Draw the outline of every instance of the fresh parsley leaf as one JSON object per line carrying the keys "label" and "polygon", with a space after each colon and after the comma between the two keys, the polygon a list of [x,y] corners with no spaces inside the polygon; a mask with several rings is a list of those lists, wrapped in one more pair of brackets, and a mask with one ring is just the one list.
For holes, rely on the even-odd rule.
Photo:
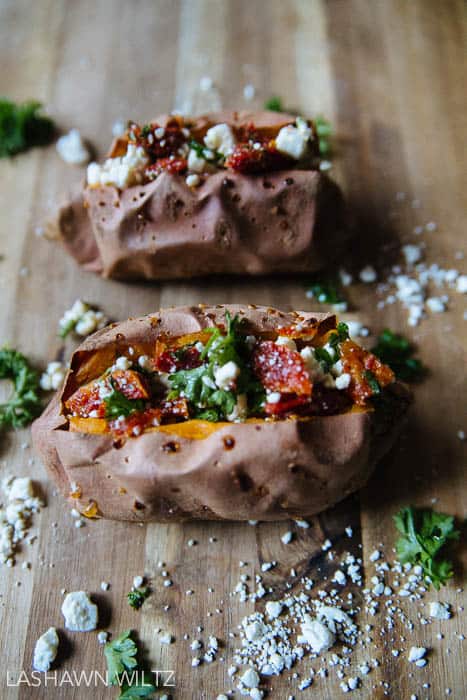
{"label": "fresh parsley leaf", "polygon": [[339,352],[338,349],[339,344],[344,342],[349,339],[349,329],[347,324],[343,322],[339,322],[337,326],[336,331],[331,334],[328,341],[331,346],[335,352]]}
{"label": "fresh parsley leaf", "polygon": [[320,363],[322,367],[324,372],[328,373],[331,369],[336,360],[331,355],[324,347],[315,347],[314,350],[315,357]]}
{"label": "fresh parsley leaf", "polygon": [[415,350],[411,343],[403,336],[395,333],[389,329],[385,329],[377,338],[377,343],[372,349],[373,354],[377,356],[381,361],[391,367],[398,378],[409,383],[420,381],[427,374],[427,370],[420,360],[412,356]]}
{"label": "fresh parsley leaf", "polygon": [[381,388],[373,372],[369,370],[364,370],[363,375],[367,381],[369,386],[373,393],[373,395],[377,395],[381,393]]}
{"label": "fresh parsley leaf", "polygon": [[149,675],[145,676],[141,680],[141,682],[130,686],[124,685],[119,696],[119,700],[137,700],[141,698],[151,698],[157,689],[151,682]]}
{"label": "fresh parsley leaf", "polygon": [[14,155],[31,147],[48,144],[52,139],[54,132],[54,125],[51,119],[40,114],[41,104],[35,101],[31,101],[21,104],[17,104],[5,98],[0,98],[0,158]]}
{"label": "fresh parsley leaf", "polygon": [[106,644],[104,648],[104,653],[107,665],[108,675],[110,685],[117,685],[119,675],[126,671],[130,671],[136,668],[138,664],[136,657],[138,651],[136,643],[131,637],[131,630],[127,630],[114,640]]}
{"label": "fresh parsley leaf", "polygon": [[133,609],[138,610],[143,604],[146,599],[150,594],[150,590],[147,586],[133,589],[127,594],[128,603]]}
{"label": "fresh parsley leaf", "polygon": [[145,403],[143,399],[128,399],[123,393],[116,389],[112,381],[110,379],[113,390],[111,394],[103,399],[106,407],[106,418],[118,418],[119,416],[123,416],[127,417],[135,412],[144,410],[145,406]]}
{"label": "fresh parsley leaf", "polygon": [[342,293],[339,283],[335,278],[329,277],[328,278],[324,277],[320,278],[315,276],[312,280],[308,288],[308,296],[311,296],[321,303],[334,305],[338,304],[342,304],[346,301]]}
{"label": "fresh parsley leaf", "polygon": [[265,101],[264,105],[264,109],[269,111],[282,112],[284,111],[284,106],[281,98],[277,96],[272,96],[267,100]]}
{"label": "fresh parsley leaf", "polygon": [[14,388],[11,397],[0,405],[0,428],[18,428],[26,426],[37,416],[40,411],[41,405],[39,395],[39,375],[30,365],[26,357],[18,351],[3,347],[0,351],[0,379],[9,379],[13,384]]}
{"label": "fresh parsley leaf", "polygon": [[401,562],[421,565],[425,575],[437,590],[449,580],[453,575],[452,563],[448,560],[438,558],[441,549],[451,540],[458,540],[460,533],[455,528],[453,517],[448,515],[430,510],[416,509],[412,507],[406,507],[394,516],[395,525],[402,536],[396,543],[396,551]]}
{"label": "fresh parsley leaf", "polygon": [[[169,376],[171,389],[168,395],[169,400],[182,395],[189,401],[193,417],[217,422],[226,418],[234,411],[238,395],[246,393],[249,413],[257,412],[261,401],[264,401],[265,390],[253,374],[248,362],[250,354],[244,337],[239,331],[241,320],[237,316],[233,318],[226,312],[226,333],[217,327],[210,329],[210,337],[200,356],[203,364],[195,369],[181,370]],[[218,388],[215,382],[215,369],[233,361],[241,370],[236,382],[236,391],[229,391]]]}
{"label": "fresh parsley leaf", "polygon": [[332,128],[330,122],[326,120],[322,117],[318,116],[314,121],[318,138],[319,151],[321,156],[329,156],[331,152],[330,138],[332,134]]}

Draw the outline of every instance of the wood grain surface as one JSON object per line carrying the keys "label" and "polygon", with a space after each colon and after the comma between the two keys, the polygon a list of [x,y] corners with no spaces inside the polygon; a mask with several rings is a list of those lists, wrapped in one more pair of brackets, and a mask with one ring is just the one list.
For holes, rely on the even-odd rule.
{"label": "wood grain surface", "polygon": [[[131,117],[142,120],[171,109],[199,112],[220,107],[258,107],[274,93],[309,115],[324,114],[335,124],[338,146],[333,173],[344,188],[361,235],[354,250],[363,259],[383,243],[414,241],[413,228],[435,221],[438,231],[424,236],[428,261],[463,269],[455,254],[465,244],[467,101],[465,89],[466,26],[463,0],[132,0],[0,0],[0,93],[15,99],[40,98],[63,130],[76,126],[102,157],[110,141],[113,121]],[[228,596],[240,577],[239,559],[248,563],[244,570],[253,577],[265,560],[276,559],[279,567],[264,574],[265,583],[285,591],[292,567],[316,580],[328,573],[320,545],[330,536],[338,552],[353,551],[362,555],[368,578],[375,573],[367,558],[383,542],[389,557],[394,543],[393,514],[406,503],[431,505],[461,517],[465,516],[465,443],[456,438],[458,429],[467,430],[464,303],[460,295],[453,295],[447,313],[428,318],[414,330],[407,327],[407,313],[396,304],[378,311],[372,286],[354,285],[349,293],[354,313],[375,332],[387,325],[410,335],[432,373],[416,391],[417,401],[404,436],[361,493],[316,519],[309,530],[298,530],[291,545],[280,542],[287,524],[201,524],[136,526],[100,521],[76,530],[69,512],[30,449],[29,431],[0,436],[0,473],[29,474],[41,485],[48,505],[34,520],[35,544],[24,546],[15,568],[0,570],[0,698],[113,698],[116,689],[72,687],[8,687],[22,669],[30,670],[34,641],[50,625],[62,626],[60,589],[91,591],[100,605],[102,621],[114,635],[127,628],[136,629],[154,668],[175,670],[173,697],[212,700],[235,685],[226,674],[234,645],[228,635],[255,606]],[[140,315],[164,306],[191,303],[251,302],[287,308],[313,309],[301,279],[175,282],[158,285],[126,285],[86,275],[59,249],[34,234],[61,196],[83,173],[61,161],[52,145],[0,163],[0,342],[19,348],[39,366],[70,355],[74,341],[61,342],[56,335],[57,321],[78,296],[99,303],[113,320]],[[450,622],[416,626],[410,636],[399,626],[385,636],[374,633],[373,655],[382,661],[353,695],[360,698],[443,698],[448,687],[456,700],[467,697],[462,655],[465,620],[462,610],[462,563],[457,560],[455,580],[440,595],[456,611]],[[65,633],[58,668],[104,670],[103,655],[95,634]],[[300,693],[288,673],[265,683],[273,697],[334,699],[343,695],[334,673]],[[192,670],[187,632],[192,639],[198,625],[222,639],[225,660]],[[125,597],[135,575],[145,573],[155,590],[139,613],[130,610]],[[428,667],[420,670],[391,654],[392,647],[408,649],[412,644],[431,648]],[[163,588],[157,562],[165,561],[175,585]],[[172,632],[177,642],[167,646],[159,643],[158,628]],[[203,76],[211,76],[215,89],[203,93],[198,84]],[[257,88],[253,102],[246,103],[242,89],[249,83]],[[407,612],[417,621],[421,603],[406,603]],[[100,591],[101,580],[111,582],[110,592]],[[375,622],[361,613],[360,626]],[[354,654],[363,661],[367,652],[358,649]],[[22,570],[22,561],[31,561],[31,570]],[[343,530],[352,524],[352,540]],[[190,537],[199,543],[188,548]]]}

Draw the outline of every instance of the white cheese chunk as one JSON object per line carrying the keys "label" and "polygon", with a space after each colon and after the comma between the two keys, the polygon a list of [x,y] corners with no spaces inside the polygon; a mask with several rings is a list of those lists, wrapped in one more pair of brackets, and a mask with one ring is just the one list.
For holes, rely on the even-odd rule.
{"label": "white cheese chunk", "polygon": [[335,636],[327,626],[318,620],[313,620],[309,615],[305,615],[305,620],[301,625],[301,631],[302,633],[298,640],[299,642],[308,644],[314,652],[318,654],[331,648],[335,641]]}
{"label": "white cheese chunk", "polygon": [[131,368],[132,364],[132,362],[125,356],[119,356],[115,362],[115,368],[121,370],[127,370]]}
{"label": "white cheese chunk", "polygon": [[224,365],[214,371],[214,375],[215,381],[219,389],[225,390],[229,390],[233,386],[235,381],[240,373],[240,369],[236,363],[231,360]]}
{"label": "white cheese chunk", "polygon": [[441,620],[448,620],[451,616],[450,610],[448,604],[436,601],[431,601],[429,611],[430,617]]}
{"label": "white cheese chunk", "polygon": [[308,144],[308,136],[292,124],[281,128],[276,138],[276,147],[278,151],[297,160],[301,159],[305,155]]}
{"label": "white cheese chunk", "polygon": [[62,159],[69,164],[81,165],[87,163],[90,157],[88,150],[82,140],[80,132],[76,129],[71,129],[68,133],[62,136],[57,140],[56,147],[57,151]]}
{"label": "white cheese chunk", "polygon": [[64,365],[60,362],[52,362],[48,364],[45,372],[41,375],[40,382],[40,387],[45,391],[57,390],[63,382],[66,372]]}
{"label": "white cheese chunk", "polygon": [[241,683],[246,687],[251,689],[253,688],[257,688],[259,684],[260,680],[258,673],[250,666],[242,675],[240,679]]}
{"label": "white cheese chunk", "polygon": [[280,616],[282,611],[283,607],[282,603],[278,601],[268,601],[265,607],[266,613],[270,619],[275,619]]}
{"label": "white cheese chunk", "polygon": [[59,644],[59,640],[56,629],[54,627],[50,627],[37,641],[34,648],[33,665],[34,669],[41,672],[47,672],[51,666],[56,657]]}
{"label": "white cheese chunk", "polygon": [[232,413],[227,416],[228,421],[233,422],[237,422],[245,420],[247,416],[248,410],[247,394],[238,394],[236,404]]}
{"label": "white cheese chunk", "polygon": [[221,123],[209,128],[204,138],[205,145],[210,149],[218,152],[225,156],[229,155],[234,150],[235,144],[235,137],[232,130],[229,125],[225,123]]}
{"label": "white cheese chunk", "polygon": [[278,337],[275,341],[276,344],[280,346],[284,346],[290,349],[291,350],[296,351],[297,349],[296,343],[293,339],[286,336],[278,336]]}
{"label": "white cheese chunk", "polygon": [[98,611],[97,607],[90,599],[87,593],[83,591],[75,591],[67,594],[62,605],[61,611],[65,619],[65,624],[66,628],[72,631],[91,631],[97,628],[98,615]]}
{"label": "white cheese chunk", "polygon": [[205,158],[201,157],[194,149],[190,149],[187,162],[188,170],[194,173],[201,173],[205,172],[208,168],[208,164]]}
{"label": "white cheese chunk", "polygon": [[113,185],[121,189],[128,187],[135,184],[140,180],[139,173],[140,169],[148,163],[148,158],[143,148],[130,143],[127,147],[127,151],[125,155],[121,157],[109,158],[101,165],[94,163],[89,164],[87,171],[87,181],[89,186],[109,185]]}
{"label": "white cheese chunk", "polygon": [[348,373],[343,373],[335,379],[335,384],[336,388],[340,390],[344,390],[348,388],[350,384],[351,380],[351,375]]}
{"label": "white cheese chunk", "polygon": [[423,659],[427,651],[427,649],[423,647],[418,647],[412,646],[409,652],[408,660],[413,663]]}

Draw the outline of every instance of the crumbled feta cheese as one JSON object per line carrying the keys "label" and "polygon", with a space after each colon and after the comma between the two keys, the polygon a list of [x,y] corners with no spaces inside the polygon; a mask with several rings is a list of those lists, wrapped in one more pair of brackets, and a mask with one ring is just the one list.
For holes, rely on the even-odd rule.
{"label": "crumbled feta cheese", "polygon": [[292,531],[288,531],[281,536],[281,541],[285,544],[289,544],[292,540],[294,535]]}
{"label": "crumbled feta cheese", "polygon": [[204,138],[204,142],[207,147],[212,150],[220,153],[224,156],[231,154],[235,146],[235,136],[230,126],[225,123],[221,123],[209,128]]}
{"label": "crumbled feta cheese", "polygon": [[57,655],[59,640],[56,629],[54,627],[50,627],[37,641],[34,648],[33,665],[34,669],[40,672],[47,672],[50,668]]}
{"label": "crumbled feta cheese", "polygon": [[321,548],[324,551],[328,551],[332,546],[332,542],[328,539],[326,539]]}
{"label": "crumbled feta cheese", "polygon": [[283,607],[282,603],[277,601],[268,601],[265,607],[266,613],[270,619],[274,619],[280,616],[282,611]]}
{"label": "crumbled feta cheese", "polygon": [[450,610],[448,604],[436,601],[430,601],[430,617],[441,620],[448,620],[451,616]]}
{"label": "crumbled feta cheese", "polygon": [[359,279],[364,283],[371,283],[375,282],[377,278],[377,274],[373,266],[367,264],[359,273]]}
{"label": "crumbled feta cheese", "polygon": [[343,390],[347,389],[350,385],[351,381],[351,375],[348,373],[343,373],[335,379],[335,385],[338,390]]}
{"label": "crumbled feta cheese", "polygon": [[423,658],[427,652],[427,649],[423,647],[418,647],[412,646],[409,652],[408,660],[413,663]]}
{"label": "crumbled feta cheese", "polygon": [[308,529],[310,527],[310,523],[308,521],[304,520],[295,520],[295,524],[299,527],[304,529]]}
{"label": "crumbled feta cheese", "polygon": [[87,593],[83,591],[75,591],[67,594],[63,602],[61,609],[63,615],[65,619],[65,624],[66,628],[72,631],[79,631],[84,632],[96,629],[98,618],[98,611],[97,607],[90,599]]}
{"label": "crumbled feta cheese", "polygon": [[256,92],[255,88],[252,84],[248,84],[244,86],[243,91],[243,95],[245,100],[250,101],[254,99]]}
{"label": "crumbled feta cheese", "polygon": [[467,293],[467,275],[459,275],[456,282],[456,290],[460,293],[464,294]]}
{"label": "crumbled feta cheese", "polygon": [[206,159],[198,155],[197,151],[190,149],[187,162],[188,170],[194,173],[202,173],[208,170],[208,163]]}
{"label": "crumbled feta cheese", "polygon": [[280,392],[268,392],[266,395],[266,402],[272,404],[279,403],[281,399],[281,395],[282,396]]}
{"label": "crumbled feta cheese", "polygon": [[45,372],[41,374],[40,383],[41,389],[45,391],[57,390],[62,384],[64,380],[66,372],[64,365],[61,362],[55,361],[48,364]]}
{"label": "crumbled feta cheese", "polygon": [[308,644],[314,652],[318,654],[331,648],[335,641],[335,636],[327,626],[318,620],[313,620],[309,615],[305,615],[305,620],[301,625],[301,636],[298,640],[299,642]]}
{"label": "crumbled feta cheese", "polygon": [[301,159],[305,154],[307,150],[309,137],[296,127],[291,124],[280,129],[275,141],[276,147],[278,151],[297,160]]}
{"label": "crumbled feta cheese", "polygon": [[232,387],[235,381],[240,374],[240,369],[236,363],[232,361],[226,362],[226,364],[219,368],[215,369],[214,374],[215,381],[219,389],[228,390]]}
{"label": "crumbled feta cheese", "polygon": [[150,372],[154,370],[153,364],[151,358],[146,355],[142,355],[138,357],[138,365],[143,369]]}
{"label": "crumbled feta cheese", "polygon": [[197,187],[200,183],[201,181],[199,175],[195,173],[191,173],[193,174],[189,174],[186,178],[185,181],[188,187]]}
{"label": "crumbled feta cheese", "polygon": [[[305,363],[307,371],[309,372],[311,380],[317,383],[322,382],[326,388],[334,388],[335,384],[335,380],[331,374],[324,372],[321,364],[315,357],[314,349],[310,346],[307,346],[300,351],[300,354]],[[333,351],[331,348],[331,352],[333,355]]]}
{"label": "crumbled feta cheese", "polygon": [[275,341],[276,344],[280,346],[284,346],[290,349],[291,350],[296,351],[297,349],[296,343],[293,339],[286,336],[278,336],[276,340]]}
{"label": "crumbled feta cheese", "polygon": [[70,328],[79,335],[84,337],[107,325],[108,321],[104,314],[78,298],[71,308],[66,311],[59,322],[59,330],[64,331]]}
{"label": "crumbled feta cheese", "polygon": [[148,163],[148,158],[143,148],[134,144],[129,143],[125,155],[121,157],[109,158],[101,165],[97,163],[89,163],[87,170],[87,181],[89,186],[100,186],[112,185],[121,189],[137,184],[140,180],[140,170]]}
{"label": "crumbled feta cheese", "polygon": [[380,559],[380,553],[378,550],[374,550],[370,556],[369,558],[371,562],[375,562]]}
{"label": "crumbled feta cheese", "polygon": [[234,409],[231,414],[227,415],[227,420],[231,422],[239,422],[245,420],[247,416],[248,412],[248,402],[246,394],[238,394],[236,402]]}
{"label": "crumbled feta cheese", "polygon": [[204,92],[207,92],[212,89],[213,85],[213,81],[211,77],[207,76],[203,76],[200,80],[199,85],[200,89]]}
{"label": "crumbled feta cheese", "polygon": [[159,640],[161,644],[169,645],[173,643],[174,640],[172,635],[170,633],[166,632],[167,633],[164,633],[159,636]]}
{"label": "crumbled feta cheese", "polygon": [[142,586],[144,582],[144,577],[140,575],[136,576],[135,576],[133,580],[133,586],[134,588],[138,588]]}
{"label": "crumbled feta cheese", "polygon": [[133,363],[125,356],[121,356],[116,359],[116,360],[114,365],[116,369],[125,371],[131,368],[131,367]]}
{"label": "crumbled feta cheese", "polygon": [[110,585],[108,582],[104,581],[102,581],[100,585],[100,586],[103,591],[107,591],[110,589]]}
{"label": "crumbled feta cheese", "polygon": [[345,575],[341,570],[337,570],[334,575],[334,576],[332,580],[340,585],[345,585],[347,580]]}
{"label": "crumbled feta cheese", "polygon": [[241,683],[247,688],[258,688],[260,680],[258,673],[250,666],[242,675],[240,679]]}
{"label": "crumbled feta cheese", "polygon": [[407,245],[402,246],[402,252],[404,256],[406,264],[410,266],[420,261],[422,257],[422,253],[420,245],[407,244]]}
{"label": "crumbled feta cheese", "polygon": [[426,300],[426,305],[429,310],[433,313],[440,313],[444,312],[446,308],[445,304],[442,299],[443,298],[437,297],[431,297]]}
{"label": "crumbled feta cheese", "polygon": [[68,133],[60,137],[57,141],[56,148],[61,158],[66,162],[70,164],[81,165],[87,163],[90,157],[89,153],[81,137],[80,132],[76,129],[71,129]]}
{"label": "crumbled feta cheese", "polygon": [[114,137],[118,137],[123,136],[126,130],[126,124],[123,120],[119,119],[113,123],[112,128],[112,134]]}
{"label": "crumbled feta cheese", "polygon": [[33,513],[39,512],[44,505],[40,499],[34,495],[34,489],[32,481],[27,477],[15,477],[11,475],[5,477],[2,482],[2,489],[6,497],[6,501],[0,509],[0,563],[9,566],[13,566],[15,562],[15,556],[19,543],[26,538]]}
{"label": "crumbled feta cheese", "polygon": [[108,639],[108,632],[104,631],[100,631],[97,636],[99,644],[106,644],[106,643]]}

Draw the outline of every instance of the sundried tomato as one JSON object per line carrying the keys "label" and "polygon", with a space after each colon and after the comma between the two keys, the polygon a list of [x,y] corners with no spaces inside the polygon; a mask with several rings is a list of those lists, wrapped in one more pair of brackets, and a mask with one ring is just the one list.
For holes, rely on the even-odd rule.
{"label": "sundried tomato", "polygon": [[289,157],[279,152],[271,142],[265,144],[261,144],[259,148],[254,148],[252,144],[248,143],[238,144],[232,153],[226,159],[225,166],[229,169],[246,174],[262,173],[289,168],[293,162]]}
{"label": "sundried tomato", "polygon": [[[180,148],[187,142],[187,137],[183,131],[181,125],[174,119],[169,122],[165,127],[162,127],[156,123],[149,124],[142,127],[134,123],[130,125],[129,131],[131,142],[143,148],[153,162],[159,159],[164,159],[172,155],[177,156]],[[156,130],[164,128],[163,135],[156,137]]]}
{"label": "sundried tomato", "polygon": [[372,385],[375,380],[381,388],[383,388],[394,381],[395,376],[393,371],[386,365],[381,362],[376,356],[362,348],[352,341],[348,340],[341,344],[341,356],[343,372],[351,374],[351,381],[348,392],[356,404],[361,405],[365,405],[366,401],[376,393]]}
{"label": "sundried tomato", "polygon": [[253,370],[266,389],[274,392],[310,396],[312,389],[312,384],[304,362],[299,353],[284,346],[278,345],[272,341],[261,341],[253,352],[252,358]]}
{"label": "sundried tomato", "polygon": [[299,396],[283,394],[279,402],[271,403],[266,403],[265,408],[265,413],[268,415],[283,415],[292,412],[302,412],[304,407],[310,406],[310,398],[306,396]]}
{"label": "sundried tomato", "polygon": [[172,373],[181,370],[193,369],[201,365],[200,352],[193,346],[188,346],[188,347],[175,350],[165,350],[156,360],[156,367],[159,372]]}
{"label": "sundried tomato", "polygon": [[160,174],[165,171],[171,174],[181,174],[187,171],[187,160],[184,158],[175,158],[167,157],[159,159],[154,163],[148,166],[145,170],[145,174],[148,179],[153,180]]}
{"label": "sundried tomato", "polygon": [[93,382],[79,388],[65,403],[66,410],[71,414],[82,417],[88,417],[92,412],[95,417],[101,418],[105,417],[106,409],[103,399],[100,395],[100,388],[98,382]]}
{"label": "sundried tomato", "polygon": [[128,437],[140,435],[143,431],[149,427],[160,424],[161,412],[159,408],[152,408],[142,411],[133,413],[128,416],[123,418],[119,418],[109,421],[109,428],[114,435],[120,437],[126,436]]}

